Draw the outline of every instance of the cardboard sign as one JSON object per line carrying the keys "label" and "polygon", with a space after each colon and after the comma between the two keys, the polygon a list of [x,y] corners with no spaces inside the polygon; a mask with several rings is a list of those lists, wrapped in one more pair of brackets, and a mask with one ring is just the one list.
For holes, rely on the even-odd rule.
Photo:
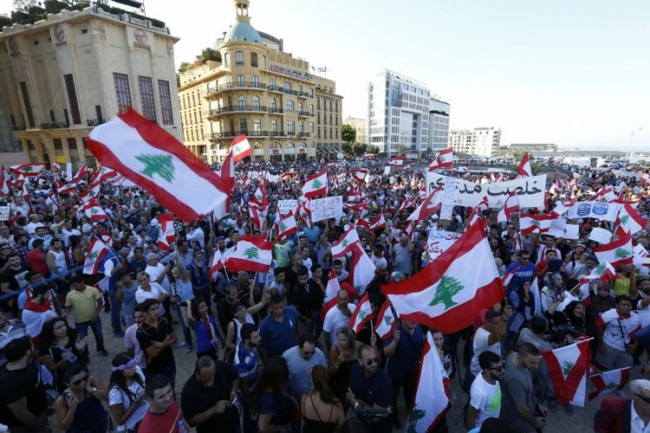
{"label": "cardboard sign", "polygon": [[66,179],[68,182],[72,181],[73,177],[72,170],[72,164],[71,162],[67,162],[66,165]]}
{"label": "cardboard sign", "polygon": [[277,209],[278,207],[278,212],[282,215],[286,215],[290,212],[295,212],[298,206],[298,201],[294,199],[291,199],[287,200],[278,200]]}
{"label": "cardboard sign", "polygon": [[605,229],[595,227],[590,231],[589,239],[597,242],[601,245],[611,243],[612,233]]}
{"label": "cardboard sign", "polygon": [[430,230],[427,242],[427,250],[431,260],[435,259],[448,249],[461,237],[463,233],[458,233],[441,230]]}
{"label": "cardboard sign", "polygon": [[312,222],[315,222],[332,218],[335,218],[343,215],[343,201],[342,196],[335,196],[331,197],[327,197],[322,199],[317,199],[311,200]]}

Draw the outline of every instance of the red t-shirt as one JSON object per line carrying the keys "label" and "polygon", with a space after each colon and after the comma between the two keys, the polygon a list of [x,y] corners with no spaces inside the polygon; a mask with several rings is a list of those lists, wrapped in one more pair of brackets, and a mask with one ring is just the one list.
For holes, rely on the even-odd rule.
{"label": "red t-shirt", "polygon": [[34,249],[33,249],[27,253],[27,258],[29,266],[35,271],[42,275],[46,275],[50,272],[46,260],[46,256],[44,252]]}
{"label": "red t-shirt", "polygon": [[153,413],[149,411],[146,413],[138,429],[138,433],[179,433],[178,422],[185,419],[180,408],[176,402],[173,401],[166,411],[162,413]]}

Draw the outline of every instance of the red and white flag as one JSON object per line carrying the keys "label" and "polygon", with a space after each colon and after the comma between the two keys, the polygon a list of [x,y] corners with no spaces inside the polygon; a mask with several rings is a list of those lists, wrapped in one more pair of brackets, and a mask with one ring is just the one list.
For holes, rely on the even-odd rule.
{"label": "red and white flag", "polygon": [[605,200],[605,201],[609,202],[617,199],[618,197],[615,192],[614,193],[613,187],[604,187],[599,190],[591,199],[593,201]]}
{"label": "red and white flag", "polygon": [[468,219],[468,226],[474,224],[481,219],[483,212],[489,210],[489,205],[487,196],[484,196],[480,202],[473,208],[469,218]]}
{"label": "red and white flag", "polygon": [[8,177],[6,172],[4,166],[0,166],[0,197],[6,196],[9,192],[9,190]]}
{"label": "red and white flag", "polygon": [[434,343],[432,334],[428,332],[424,343],[417,381],[417,389],[415,397],[415,405],[409,416],[406,431],[410,433],[427,433],[432,432],[450,405],[450,382]]}
{"label": "red and white flag", "polygon": [[355,334],[358,334],[365,325],[367,323],[372,319],[372,311],[371,306],[367,292],[360,300],[354,312],[350,318],[348,327],[353,330]]}
{"label": "red and white flag", "polygon": [[353,244],[353,252],[349,278],[350,283],[352,284],[354,288],[360,295],[364,293],[368,284],[374,279],[376,271],[376,267],[368,255],[362,248],[360,243]]}
{"label": "red and white flag", "polygon": [[618,237],[618,239],[608,244],[601,245],[593,250],[594,254],[600,263],[606,262],[611,264],[614,268],[626,264],[632,264],[634,256],[631,236],[627,233]]}
{"label": "red and white flag", "polygon": [[525,153],[521,160],[521,161],[518,167],[518,176],[521,177],[531,177],[533,176],[532,169],[529,157],[527,153]]}
{"label": "red and white flag", "polygon": [[91,199],[87,203],[83,205],[84,212],[87,217],[94,221],[98,221],[107,220],[108,216],[105,212],[103,208],[99,205],[95,199]]}
{"label": "red and white flag", "polygon": [[250,145],[247,139],[246,135],[242,134],[234,138],[231,144],[231,148],[233,155],[235,164],[236,163],[248,156],[252,156],[252,150]]}
{"label": "red and white flag", "polygon": [[589,340],[585,340],[550,351],[542,352],[542,356],[546,361],[548,371],[555,389],[555,397],[558,403],[584,407],[586,398],[586,381],[591,359],[591,353]]}
{"label": "red and white flag", "polygon": [[512,279],[517,269],[513,269],[505,273],[500,277],[503,285],[505,287],[507,287]]}
{"label": "red and white flag", "polygon": [[415,205],[416,204],[415,201],[408,198],[402,203],[402,204],[398,210],[397,209],[396,215],[410,207]]}
{"label": "red and white flag", "polygon": [[382,286],[381,290],[389,299],[401,319],[435,328],[446,334],[453,333],[467,327],[483,308],[489,308],[503,299],[504,289],[482,224],[473,224],[453,245],[411,278],[402,282]]}
{"label": "red and white flag", "polygon": [[55,171],[59,171],[61,170],[61,166],[57,162],[53,162],[51,165],[52,170]]}
{"label": "red and white flag", "polygon": [[101,269],[101,266],[105,260],[113,256],[108,247],[104,242],[97,237],[93,237],[87,251],[83,267],[83,274],[90,275],[95,275],[99,273]]}
{"label": "red and white flag", "polygon": [[446,148],[441,151],[437,154],[436,159],[429,165],[428,170],[433,171],[437,169],[449,168],[453,168],[453,148]]}
{"label": "red and white flag", "polygon": [[157,246],[163,251],[168,252],[172,251],[170,245],[176,241],[176,232],[174,227],[173,216],[170,214],[161,214],[158,218],[160,233],[157,240]]}
{"label": "red and white flag", "polygon": [[393,167],[401,167],[404,165],[404,161],[403,157],[399,156],[389,161],[389,165]]}
{"label": "red and white flag", "polygon": [[538,231],[541,233],[545,233],[550,230],[551,222],[558,218],[554,215],[547,215],[541,214],[537,215],[529,214],[523,214],[523,212],[520,216],[520,231],[522,235],[526,235]]}
{"label": "red and white flag", "polygon": [[393,333],[397,325],[397,321],[394,313],[388,300],[386,300],[381,307],[378,312],[377,317],[374,323],[375,323],[374,329],[377,336],[383,340],[387,340]]}
{"label": "red and white flag", "polygon": [[185,221],[193,221],[213,211],[218,219],[226,215],[226,205],[231,191],[223,181],[204,162],[200,160],[188,149],[158,125],[144,118],[132,109],[128,109],[108,122],[93,129],[88,137],[88,147],[102,165],[115,170],[152,194],[160,204]]}
{"label": "red and white flag", "polygon": [[218,173],[224,183],[231,189],[235,186],[235,163],[232,148],[228,153]]}
{"label": "red and white flag", "polygon": [[288,215],[278,220],[276,224],[277,232],[277,239],[281,240],[289,236],[289,235],[297,233],[297,227],[295,218],[291,210]]}
{"label": "red and white flag", "polygon": [[497,219],[499,223],[503,222],[507,222],[512,220],[515,212],[519,212],[520,208],[519,200],[516,192],[511,192],[509,196],[505,200],[503,208],[499,211]]}
{"label": "red and white flag", "polygon": [[68,183],[64,185],[57,189],[57,193],[60,194],[69,194],[75,191],[76,191],[77,185],[76,183]]}
{"label": "red and white flag", "polygon": [[226,267],[230,272],[245,271],[267,273],[272,263],[272,243],[263,236],[256,236],[248,235],[239,237],[235,249],[226,262]]}
{"label": "red and white flag", "polygon": [[332,244],[331,248],[332,258],[335,259],[341,258],[351,252],[352,252],[354,245],[360,243],[360,241],[356,228],[352,227],[346,232],[342,235],[340,239]]}
{"label": "red and white flag", "polygon": [[617,229],[616,231],[619,236],[626,234],[633,235],[642,230],[646,227],[647,223],[632,206],[631,204],[625,203],[624,205],[619,211],[616,221]]}
{"label": "red and white flag", "polygon": [[95,174],[91,180],[90,185],[101,185],[105,181],[109,179],[117,177],[118,173],[114,170],[110,169],[106,167],[101,167],[101,169]]}
{"label": "red and white flag", "polygon": [[650,174],[646,173],[644,173],[641,177],[642,183],[643,181],[644,186],[650,183]]}
{"label": "red and white flag", "polygon": [[430,217],[440,210],[442,203],[443,191],[441,186],[439,186],[434,189],[420,205],[406,220],[413,221],[419,221],[424,220]]}
{"label": "red and white flag", "polygon": [[14,165],[10,167],[10,171],[17,175],[21,175],[27,177],[36,176],[45,168],[45,164],[41,163],[27,163],[25,164]]}
{"label": "red and white flag", "polygon": [[87,164],[83,163],[85,164],[80,164],[79,169],[73,178],[72,181],[77,183],[82,180],[87,175],[88,169]]}
{"label": "red and white flag", "polygon": [[301,202],[300,201],[296,211],[298,221],[302,222],[306,227],[311,228],[311,214],[312,216],[311,207],[311,200],[306,200]]}
{"label": "red and white flag", "polygon": [[368,170],[366,169],[351,169],[350,172],[351,176],[358,182],[364,182],[368,174]]}
{"label": "red and white flag", "polygon": [[367,228],[371,231],[376,231],[383,228],[386,228],[386,221],[383,213],[380,213],[376,218],[369,222],[369,227]]}
{"label": "red and white flag", "polygon": [[302,187],[302,192],[304,196],[310,199],[323,195],[323,196],[327,194],[328,188],[328,179],[326,170],[322,170],[322,171],[308,178],[305,183]]}
{"label": "red and white flag", "polygon": [[320,313],[321,319],[324,319],[328,311],[337,304],[337,299],[338,293],[341,289],[341,288],[336,275],[333,269],[331,269],[329,274],[322,308]]}
{"label": "red and white flag", "polygon": [[590,376],[591,381],[594,387],[594,391],[589,394],[589,402],[597,397],[607,395],[619,389],[622,389],[627,382],[629,378],[630,367],[626,367],[621,369],[606,371],[596,375]]}

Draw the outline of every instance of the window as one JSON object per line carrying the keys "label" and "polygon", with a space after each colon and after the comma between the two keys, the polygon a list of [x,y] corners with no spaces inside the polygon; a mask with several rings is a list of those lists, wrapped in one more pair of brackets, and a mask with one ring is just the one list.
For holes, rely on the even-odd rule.
{"label": "window", "polygon": [[72,74],[65,74],[64,77],[68,99],[72,116],[73,124],[81,124],[81,117],[76,92],[73,76]]}
{"label": "window", "polygon": [[319,127],[317,135],[317,138],[320,139],[321,137],[321,128]]}
{"label": "window", "polygon": [[295,122],[293,121],[287,121],[287,133],[291,135],[294,135],[295,133]]}
{"label": "window", "polygon": [[312,115],[313,117],[314,113],[314,105],[312,104],[310,104],[309,112],[311,116]]}
{"label": "window", "polygon": [[244,64],[244,55],[242,51],[236,51],[236,66],[243,66]]}
{"label": "window", "polygon": [[287,93],[291,93],[291,84],[285,82],[283,85],[284,92]]}
{"label": "window", "polygon": [[237,75],[237,85],[241,87],[243,87],[245,84],[245,76],[243,75]]}
{"label": "window", "polygon": [[[141,101],[142,105],[142,113],[144,117],[151,121],[156,122],[155,100],[153,90],[153,86],[151,77],[138,76],[138,80],[140,92]],[[74,118],[74,111],[73,113],[73,120]]]}
{"label": "window", "polygon": [[309,97],[312,98],[314,97],[314,92],[313,88],[310,88],[309,91]]}
{"label": "window", "polygon": [[271,123],[271,130],[272,132],[276,132],[278,131],[277,126],[277,120],[272,120]]}
{"label": "window", "polygon": [[240,95],[238,101],[239,109],[241,110],[245,110],[246,108],[246,98],[244,95]]}
{"label": "window", "polygon": [[132,105],[131,100],[130,89],[128,75],[119,73],[114,73],[114,82],[115,86],[118,109],[119,112],[123,112]]}
{"label": "window", "polygon": [[251,54],[251,66],[254,67],[258,67],[258,57],[257,53],[253,52]]}
{"label": "window", "polygon": [[315,126],[313,122],[311,122],[310,125],[310,133],[313,134],[314,134],[315,128]]}
{"label": "window", "polygon": [[253,87],[259,88],[259,77],[254,75],[251,78]]}
{"label": "window", "polygon": [[294,110],[294,102],[292,100],[288,100],[286,104],[287,110],[288,111],[293,112]]}
{"label": "window", "polygon": [[165,80],[158,80],[160,103],[162,117],[162,121],[163,125],[174,125],[171,96],[170,92],[169,81]]}
{"label": "window", "polygon": [[223,57],[224,61],[224,66],[227,67],[229,66],[229,53],[225,53]]}
{"label": "window", "polygon": [[248,132],[247,124],[247,120],[246,118],[242,118],[241,120],[240,118],[240,130],[242,134],[247,134]]}
{"label": "window", "polygon": [[333,132],[331,128],[329,132],[330,132],[330,139],[333,139]]}
{"label": "window", "polygon": [[300,85],[298,87],[299,94],[302,95],[303,93],[303,87],[304,86]]}
{"label": "window", "polygon": [[303,105],[304,104],[300,103],[298,105],[298,110],[301,114],[303,111]]}
{"label": "window", "polygon": [[299,133],[302,134],[304,133],[304,126],[303,122],[299,122]]}
{"label": "window", "polygon": [[276,110],[277,108],[277,102],[275,98],[271,98],[270,104],[271,106],[272,111]]}
{"label": "window", "polygon": [[276,87],[276,83],[275,79],[270,79],[270,85],[271,89],[275,89]]}
{"label": "window", "polygon": [[258,134],[258,136],[261,132],[261,119],[254,119],[254,132]]}
{"label": "window", "polygon": [[259,96],[253,96],[253,109],[259,111],[260,109],[260,100]]}

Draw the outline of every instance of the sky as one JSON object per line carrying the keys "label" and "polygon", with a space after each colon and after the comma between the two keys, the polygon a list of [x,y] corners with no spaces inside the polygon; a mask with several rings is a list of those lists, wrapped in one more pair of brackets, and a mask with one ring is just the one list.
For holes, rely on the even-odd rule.
{"label": "sky", "polygon": [[[482,126],[494,126],[502,129],[502,145],[512,143],[554,143],[564,148],[627,150],[633,130],[632,150],[650,151],[650,33],[648,29],[650,0],[631,0],[618,4],[609,0],[573,1],[559,0],[531,1],[509,0],[413,0],[406,2],[387,0],[251,0],[249,11],[253,27],[284,40],[285,50],[317,67],[328,67],[327,77],[336,81],[337,92],[344,97],[343,116],[367,118],[367,85],[373,76],[389,69],[427,84],[433,93],[451,104],[451,129],[469,129]],[[210,46],[236,21],[233,0],[145,0],[146,15],[163,21],[180,40],[175,46],[176,67],[184,61],[192,61],[203,48]],[[12,0],[0,0],[0,13],[10,12]]]}

